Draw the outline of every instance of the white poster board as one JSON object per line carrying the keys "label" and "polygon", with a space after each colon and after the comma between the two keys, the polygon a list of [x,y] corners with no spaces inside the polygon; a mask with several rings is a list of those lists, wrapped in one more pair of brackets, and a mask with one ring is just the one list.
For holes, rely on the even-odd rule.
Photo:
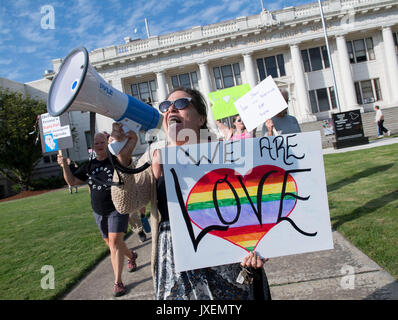
{"label": "white poster board", "polygon": [[320,135],[318,131],[272,137],[266,137],[233,141],[219,141],[208,144],[190,145],[162,149],[163,168],[165,178],[176,270],[181,271],[239,262],[251,251],[255,250],[261,257],[268,258],[314,251],[332,249],[333,246]]}
{"label": "white poster board", "polygon": [[51,133],[53,133],[54,130],[58,130],[61,126],[60,117],[51,117],[49,113],[45,113],[40,116],[42,122],[43,134],[45,135]]}
{"label": "white poster board", "polygon": [[270,75],[238,100],[234,102],[234,104],[240,115],[246,128],[249,132],[253,130],[258,126],[264,123],[268,119],[270,119],[277,114],[288,107],[288,106],[280,91],[271,76]]}

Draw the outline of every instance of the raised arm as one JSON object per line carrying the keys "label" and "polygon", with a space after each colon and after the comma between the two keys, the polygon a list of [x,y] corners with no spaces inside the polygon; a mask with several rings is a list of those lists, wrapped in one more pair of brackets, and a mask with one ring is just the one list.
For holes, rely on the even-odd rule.
{"label": "raised arm", "polygon": [[63,171],[63,175],[65,180],[69,186],[74,186],[79,185],[84,183],[85,182],[75,177],[72,173],[68,164],[67,163],[67,158],[65,158],[60,154],[57,155],[57,160],[58,164],[62,167]]}
{"label": "raised arm", "polygon": [[223,135],[225,140],[231,139],[230,138],[233,134],[233,130],[234,129],[230,128],[220,121],[218,120],[216,120],[216,123],[218,128],[221,132]]}
{"label": "raised arm", "polygon": [[[137,174],[129,174],[119,172],[122,180],[122,184],[116,186],[112,186],[111,191],[112,197],[116,210],[121,213],[132,213],[137,211],[151,201],[151,196],[153,193],[153,189],[156,185],[151,166],[145,170]],[[135,167],[132,161],[132,154],[137,142],[137,136],[132,130],[125,135],[120,125],[115,123],[113,126],[113,130],[111,136],[111,140],[114,139],[119,141],[127,137],[128,141],[119,154],[117,158],[121,165],[128,168],[135,168]],[[147,151],[138,162],[137,167],[139,167],[150,159],[149,151]],[[114,173],[114,182],[118,182],[118,175]]]}

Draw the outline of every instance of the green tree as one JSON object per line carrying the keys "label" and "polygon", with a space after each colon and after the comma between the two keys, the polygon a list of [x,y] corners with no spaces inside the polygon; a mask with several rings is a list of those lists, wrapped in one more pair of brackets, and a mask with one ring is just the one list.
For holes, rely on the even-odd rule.
{"label": "green tree", "polygon": [[20,93],[13,92],[0,88],[0,173],[12,181],[19,184],[23,190],[28,189],[31,184],[31,173],[42,156],[41,144],[37,139],[38,135],[37,116],[46,112],[46,106],[44,102],[25,97]]}

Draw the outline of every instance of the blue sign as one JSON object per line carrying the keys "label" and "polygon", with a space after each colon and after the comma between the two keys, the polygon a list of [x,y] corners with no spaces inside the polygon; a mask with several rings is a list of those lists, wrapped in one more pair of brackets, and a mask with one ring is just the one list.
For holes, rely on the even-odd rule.
{"label": "blue sign", "polygon": [[60,148],[58,148],[58,144],[57,139],[54,139],[52,133],[44,135],[44,139],[46,152],[49,152],[56,151]]}

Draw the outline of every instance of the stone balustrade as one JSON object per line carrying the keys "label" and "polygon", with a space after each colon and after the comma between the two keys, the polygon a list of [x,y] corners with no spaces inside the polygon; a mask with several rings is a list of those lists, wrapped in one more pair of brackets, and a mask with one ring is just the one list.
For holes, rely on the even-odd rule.
{"label": "stone balustrade", "polygon": [[[117,60],[124,56],[141,56],[145,53],[160,51],[166,51],[171,48],[181,47],[184,46],[188,47],[193,44],[197,44],[205,41],[209,42],[232,34],[239,35],[239,34],[246,35],[251,32],[257,32],[261,28],[272,27],[276,25],[281,27],[296,23],[314,20],[314,17],[320,19],[318,2],[295,7],[289,7],[279,10],[271,12],[266,11],[259,14],[247,17],[240,17],[236,19],[205,26],[194,27],[191,29],[164,35],[157,36],[153,36],[147,39],[137,40],[126,39],[126,44],[93,50],[90,54],[90,63],[96,65],[113,60]],[[322,4],[325,16],[336,14],[345,14],[350,10],[377,10],[378,7],[389,5],[396,5],[396,0],[331,0],[321,2]]]}

